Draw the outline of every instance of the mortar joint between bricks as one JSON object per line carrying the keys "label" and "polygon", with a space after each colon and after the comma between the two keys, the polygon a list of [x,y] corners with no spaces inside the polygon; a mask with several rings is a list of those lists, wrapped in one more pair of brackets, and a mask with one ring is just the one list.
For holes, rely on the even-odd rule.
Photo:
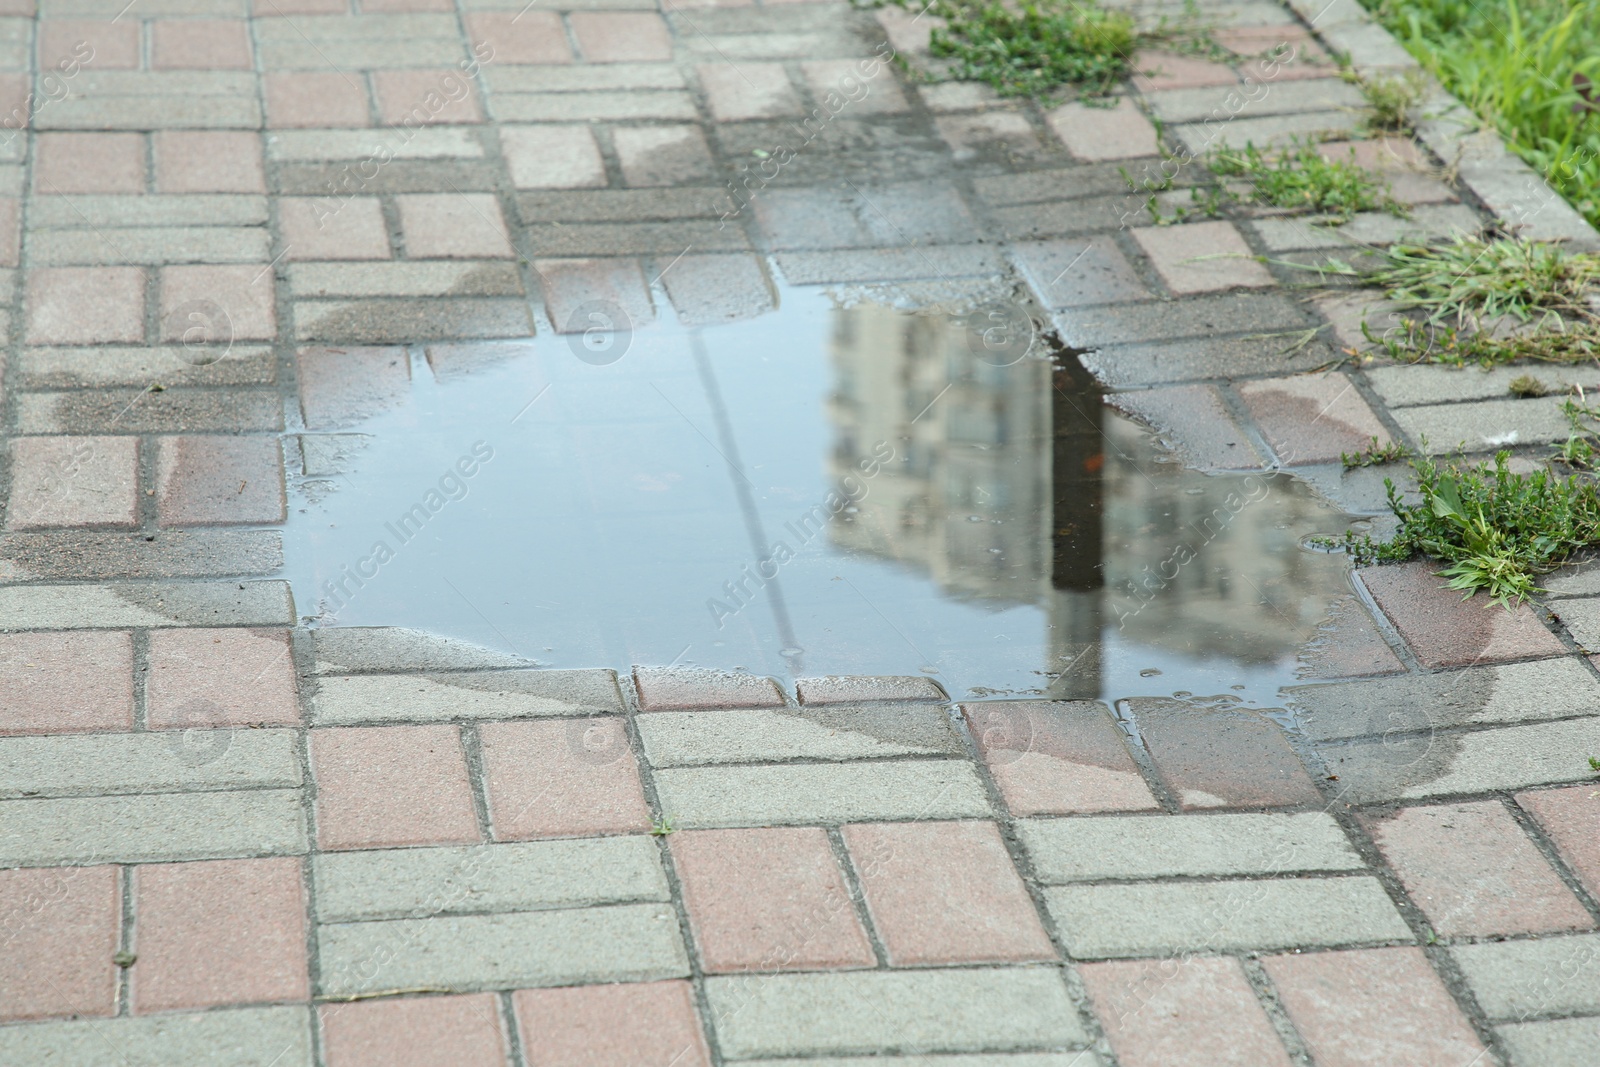
{"label": "mortar joint between bricks", "polygon": [[1514,793],[1507,793],[1498,797],[1513,819],[1543,856],[1563,882],[1589,913],[1596,927],[1600,927],[1600,902],[1571,868],[1564,855],[1545,831],[1541,823],[1518,802]]}
{"label": "mortar joint between bricks", "polygon": [[1259,953],[1248,953],[1239,960],[1247,982],[1292,1061],[1298,1067],[1312,1067],[1313,1062],[1308,1045],[1290,1017],[1279,996],[1276,988],[1259,959]]}
{"label": "mortar joint between bricks", "polygon": [[865,933],[875,957],[878,970],[890,968],[887,950],[877,929],[872,921],[863,883],[843,838],[840,825],[825,826],[826,835],[837,866],[845,881],[846,891],[857,919]]}

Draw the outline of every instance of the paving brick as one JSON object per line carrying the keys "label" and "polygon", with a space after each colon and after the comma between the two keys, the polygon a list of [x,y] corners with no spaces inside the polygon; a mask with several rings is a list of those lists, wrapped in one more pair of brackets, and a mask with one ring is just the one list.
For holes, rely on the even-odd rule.
{"label": "paving brick", "polygon": [[948,281],[953,278],[993,278],[1006,272],[1001,256],[987,247],[974,245],[895,249],[870,249],[841,252],[793,253],[778,255],[774,259],[787,282],[796,285],[836,283],[877,283],[897,281],[930,280]]}
{"label": "paving brick", "polygon": [[551,121],[574,122],[659,120],[693,121],[699,117],[692,97],[685,91],[617,91],[503,93],[493,98],[495,117],[504,122],[540,122]]}
{"label": "paving brick", "polygon": [[1404,667],[1375,624],[1371,615],[1358,598],[1340,597],[1331,605],[1326,619],[1315,636],[1303,646],[1298,656],[1300,676],[1307,679],[1334,679],[1373,675],[1390,675],[1404,672]]}
{"label": "paving brick", "polygon": [[1433,455],[1461,452],[1492,452],[1510,445],[1532,445],[1565,441],[1570,433],[1570,426],[1557,399],[1506,398],[1488,401],[1405,408],[1394,412],[1396,422],[1414,442],[1426,442],[1425,451]]}
{"label": "paving brick", "polygon": [[1356,574],[1425,668],[1438,668],[1563,654],[1566,650],[1526,603],[1510,610],[1479,596],[1465,600],[1434,574],[1436,564],[1424,562],[1362,569]]}
{"label": "paving brick", "polygon": [[1488,1053],[1419,948],[1394,948],[1271,956],[1262,961],[1290,1018],[1320,1065],[1343,1067],[1396,1060],[1425,1067],[1453,1067],[1478,1061]]}
{"label": "paving brick", "polygon": [[145,271],[136,267],[48,267],[29,269],[24,289],[27,308],[26,341],[31,344],[101,344],[109,342],[142,342],[144,338]]}
{"label": "paving brick", "polygon": [[713,118],[720,122],[740,121],[801,116],[805,109],[780,63],[743,63],[736,65],[723,61],[698,66],[697,74]]}
{"label": "paving brick", "polygon": [[1129,97],[1123,97],[1111,108],[1094,107],[1076,102],[1065,104],[1047,113],[1045,117],[1051,129],[1075,158],[1089,162],[1156,156],[1159,150],[1155,129]]}
{"label": "paving brick", "polygon": [[892,966],[949,963],[1013,962],[1055,959],[1055,951],[994,824],[987,822],[916,822],[845,826],[842,835],[860,879],[868,910]]}
{"label": "paving brick", "polygon": [[799,970],[874,966],[875,958],[824,830],[813,827],[691,831],[672,835],[670,844],[703,968],[709,972]]}
{"label": "paving brick", "polygon": [[896,707],[848,707],[822,710],[752,709],[654,713],[640,718],[636,724],[652,766],[663,767],[816,759],[839,760],[915,755],[965,755],[965,746],[953,729],[943,708],[904,706]]}
{"label": "paving brick", "polygon": [[262,1001],[304,1000],[309,994],[304,902],[298,858],[263,858],[142,866],[135,872],[134,886],[138,967],[130,972],[130,993],[134,1012],[141,1013]]}
{"label": "paving brick", "polygon": [[427,726],[349,727],[312,730],[310,737],[311,764],[317,783],[317,828],[319,845],[327,849],[472,842],[480,839],[458,730],[450,725]]}
{"label": "paving brick", "polygon": [[1566,862],[1592,896],[1600,897],[1600,835],[1595,834],[1596,820],[1600,815],[1600,792],[1587,784],[1569,788],[1523,793],[1516,796],[1519,805],[1533,814]]}
{"label": "paving brick", "polygon": [[297,296],[407,297],[433,296],[442,292],[488,296],[516,296],[522,294],[522,285],[515,266],[503,261],[403,261],[376,263],[308,263],[291,265],[288,270],[290,286]]}
{"label": "paving brick", "polygon": [[440,913],[526,911],[671,899],[658,850],[652,838],[643,835],[469,846],[322,853],[313,858],[317,919],[322,922],[425,917]]}
{"label": "paving brick", "polygon": [[[708,214],[702,219],[671,222],[567,224],[530,225],[526,230],[528,246],[550,256],[575,257],[612,257],[650,255],[663,263],[694,248],[704,253],[747,251],[752,247],[743,228],[720,223]],[[541,258],[536,264],[552,262]]]}
{"label": "paving brick", "polygon": [[396,197],[408,258],[511,258],[514,254],[497,199],[489,194],[416,194]]}
{"label": "paving brick", "polygon": [[1340,374],[1320,374],[1246,382],[1239,386],[1240,395],[1284,466],[1337,462],[1344,452],[1361,452],[1376,438],[1383,445],[1393,440],[1351,381]]}
{"label": "paving brick", "polygon": [[1230,26],[1218,30],[1215,38],[1222,46],[1240,57],[1258,58],[1256,62],[1240,63],[1239,68],[1251,82],[1295,80],[1311,77],[1326,77],[1337,74],[1337,64],[1306,30],[1298,26],[1280,25]]}
{"label": "paving brick", "polygon": [[359,347],[331,348],[308,347],[298,350],[297,357],[300,402],[306,426],[312,429],[335,429],[353,425],[401,403],[410,394],[410,363],[402,348]]}
{"label": "paving brick", "polygon": [[144,193],[146,186],[145,137],[135,133],[40,132],[35,139],[34,191],[41,194]]}
{"label": "paving brick", "polygon": [[371,124],[370,106],[364,80],[351,74],[304,71],[291,72],[270,72],[262,75],[267,126],[271,128],[297,128],[364,127]]}
{"label": "paving brick", "polygon": [[275,530],[231,530],[167,531],[165,536],[154,535],[152,540],[111,531],[55,531],[11,534],[0,553],[14,580],[47,581],[71,580],[213,578],[222,575],[255,575],[275,573],[282,567],[282,539]]}
{"label": "paving brick", "polygon": [[1232,122],[1259,120],[1255,117],[1280,114],[1325,113],[1346,110],[1359,113],[1366,103],[1360,89],[1338,77],[1320,79],[1291,81],[1244,90],[1234,87],[1179,88],[1147,95],[1146,102],[1155,116],[1169,123],[1204,122],[1221,131]]}
{"label": "paving brick", "polygon": [[1600,1040],[1600,1017],[1531,1022],[1499,1027],[1498,1032],[1502,1043],[1511,1054],[1511,1060],[1515,1067],[1580,1067]]}
{"label": "paving brick", "polygon": [[1131,63],[1134,69],[1133,84],[1142,94],[1175,89],[1239,84],[1239,77],[1229,65],[1197,57],[1156,50],[1145,50],[1135,54]]}
{"label": "paving brick", "polygon": [[152,135],[156,191],[162,193],[266,193],[259,135],[243,131],[160,130]]}
{"label": "paving brick", "polygon": [[1016,831],[1029,852],[1037,879],[1049,885],[1106,879],[1138,879],[1185,876],[1275,875],[1295,872],[1363,870],[1364,865],[1335,821],[1326,813],[1293,814],[1229,814],[1178,816],[1157,815],[1110,818],[1028,819],[1018,822]]}
{"label": "paving brick", "polygon": [[655,776],[663,811],[682,828],[922,818],[989,817],[990,811],[980,783],[969,763],[958,761],[916,761],[831,765],[825,764],[727,767],[661,770]]}
{"label": "paving brick", "polygon": [[1154,883],[1123,885],[1050,887],[1044,894],[1067,951],[1076,959],[1169,955],[1187,951],[1218,952],[1330,946],[1411,939],[1411,933],[1377,879],[1364,877],[1250,879],[1209,883]]}
{"label": "paving brick", "polygon": [[591,130],[585,126],[558,124],[546,125],[502,126],[499,131],[501,145],[513,183],[518,188],[573,188],[603,186],[607,184],[605,166]]}
{"label": "paving brick", "polygon": [[148,196],[140,194],[83,195],[37,198],[30,204],[29,221],[36,229],[73,228],[210,228],[263,226],[269,221],[265,196],[214,194]]}
{"label": "paving brick", "polygon": [[689,970],[675,914],[670,905],[653,903],[610,907],[380,921],[326,925],[319,929],[322,992],[337,996],[397,988],[440,987],[461,991],[639,981],[686,976]]}
{"label": "paving brick", "polygon": [[502,1067],[507,1054],[501,1027],[498,999],[492,994],[416,998],[406,997],[336,1005],[324,1005],[320,1008],[324,1049],[329,1067],[420,1067],[447,1062],[465,1067]]}
{"label": "paving brick", "polygon": [[284,259],[291,261],[316,260],[359,260],[388,259],[391,254],[388,228],[383,216],[380,203],[377,197],[356,197],[334,204],[318,197],[283,197],[278,200],[279,217],[284,241]]}
{"label": "paving brick", "polygon": [[426,675],[372,675],[324,678],[314,699],[314,721],[319,725],[396,722],[457,721],[475,719],[505,719],[535,716],[618,713],[624,709],[613,672],[602,670],[516,670]]}
{"label": "paving brick", "polygon": [[134,386],[142,388],[157,377],[181,374],[180,381],[211,385],[243,385],[271,383],[275,377],[270,348],[241,345],[231,348],[227,359],[199,367],[183,361],[192,354],[180,347],[140,346],[69,347],[40,347],[23,350],[14,364],[25,388]]}
{"label": "paving brick", "polygon": [[1087,240],[1024,242],[1014,246],[1015,253],[1031,280],[1035,291],[1051,308],[1065,308],[1151,299],[1152,295],[1112,239],[1101,237]]}
{"label": "paving brick", "polygon": [[984,83],[967,81],[954,81],[917,86],[917,93],[928,110],[935,113],[944,113],[987,108],[1001,103],[1001,98],[993,88]]}
{"label": "paving brick", "polygon": [[663,186],[712,181],[715,173],[704,135],[697,125],[621,127],[613,129],[612,138],[626,183],[631,186]]}
{"label": "paving brick", "polygon": [[266,264],[169,266],[162,268],[160,278],[163,341],[208,342],[274,340],[277,336],[273,273]]}
{"label": "paving brick", "polygon": [[966,161],[985,155],[993,155],[1011,162],[1039,154],[1043,148],[1026,116],[1016,112],[995,110],[980,113],[938,116],[935,120],[936,131],[950,149],[955,160]]}
{"label": "paving brick", "polygon": [[0,738],[0,792],[11,797],[93,795],[164,790],[299,786],[301,777],[293,734],[282,731],[196,731],[184,734],[157,732]]}
{"label": "paving brick", "polygon": [[525,9],[520,12],[476,12],[465,17],[475,55],[486,44],[492,49],[493,61],[497,64],[568,64],[573,61],[560,14],[553,11],[530,11]]}
{"label": "paving brick", "polygon": [[[458,127],[426,126],[417,128],[396,127],[378,130],[313,129],[280,131],[272,135],[267,144],[268,159],[280,162],[352,161],[369,167],[386,152],[395,161],[477,160],[485,157],[485,149],[475,131]],[[336,189],[343,184],[345,171],[341,170],[333,178],[327,170],[318,185],[319,192],[327,189],[329,180],[333,180]]]}
{"label": "paving brick", "polygon": [[1317,146],[1319,154],[1330,161],[1349,162],[1380,175],[1389,183],[1391,196],[1400,203],[1413,204],[1448,202],[1457,199],[1449,185],[1439,179],[1436,171],[1411,139],[1403,137],[1382,137],[1364,141],[1332,142]]}
{"label": "paving brick", "polygon": [[151,67],[157,70],[190,69],[216,70],[223,69],[250,70],[253,65],[246,21],[233,19],[159,19],[151,23]]}
{"label": "paving brick", "polygon": [[667,27],[661,16],[652,12],[621,12],[579,11],[569,15],[569,24],[584,59],[590,62],[603,63],[668,61],[672,59],[672,44]]}
{"label": "paving brick", "polygon": [[14,1063],[92,1063],[104,1057],[109,1044],[127,1064],[194,1064],[214,1062],[218,1049],[227,1049],[229,1067],[313,1067],[310,1010],[305,1006],[279,1006],[104,1020],[67,1021],[0,1029],[0,1058]]}
{"label": "paving brick", "polygon": [[635,667],[633,673],[641,711],[730,707],[779,707],[783,705],[782,695],[772,679],[753,675],[705,670],[674,668],[647,668]]}
{"label": "paving brick", "polygon": [[282,428],[281,406],[277,393],[262,389],[167,389],[162,391],[110,390],[23,393],[19,398],[15,425],[23,434],[63,433],[67,428],[113,430],[129,433],[195,431],[275,431]]}
{"label": "paving brick", "polygon": [[221,584],[185,583],[90,584],[13,586],[0,589],[0,630],[106,628],[175,625],[293,625],[294,619],[286,582],[277,581],[226,582]]}
{"label": "paving brick", "polygon": [[1583,714],[1592,706],[1597,686],[1593,675],[1575,658],[1482,666],[1427,674],[1290,688],[1284,691],[1300,713],[1301,728],[1307,736],[1320,740],[1343,737],[1396,735],[1462,725],[1489,724],[1560,718]]}
{"label": "paving brick", "polygon": [[[434,634],[397,627],[340,627],[319,629],[312,632],[315,673],[389,671],[404,669],[428,671],[529,666],[528,662],[520,657]],[[615,686],[615,673],[607,671],[602,674]]]}
{"label": "paving brick", "polygon": [[1600,935],[1587,935],[1541,938],[1530,940],[1493,941],[1454,947],[1449,950],[1485,1015],[1492,1020],[1520,1020],[1540,1015],[1600,1014]]}
{"label": "paving brick", "polygon": [[931,678],[920,676],[819,676],[796,679],[797,696],[803,705],[867,704],[885,702],[911,702],[944,703],[950,699],[944,688]]}
{"label": "paving brick", "polygon": [[1586,392],[1600,387],[1600,369],[1584,367],[1556,366],[1525,367],[1520,365],[1491,368],[1455,367],[1432,365],[1403,365],[1388,367],[1372,367],[1365,372],[1376,393],[1391,408],[1459,401],[1502,398],[1509,394],[1509,383],[1521,375],[1530,374],[1556,393],[1569,391],[1574,385],[1582,385]]}
{"label": "paving brick", "polygon": [[1159,436],[1188,466],[1204,470],[1257,470],[1265,465],[1252,442],[1234,420],[1216,387],[1208,384],[1191,384],[1117,393],[1110,398],[1112,404],[1149,424]]}
{"label": "paving brick", "polygon": [[650,817],[622,718],[609,717],[589,719],[493,723],[480,727],[491,822],[496,840],[644,831],[650,828]]}
{"label": "paving brick", "polygon": [[[7,966],[0,970],[0,1018],[8,1021],[71,1015],[111,1016],[115,1010],[117,971],[111,960],[119,942],[121,919],[120,872],[113,866],[0,871],[0,913],[4,913]],[[0,1053],[5,1050],[5,1036],[0,1036]],[[16,1031],[6,1027],[0,1035]],[[19,1059],[13,1062],[44,1062]]]}
{"label": "paving brick", "polygon": [[[299,790],[254,790],[238,792],[214,792],[0,801],[0,861],[14,866],[91,861],[129,862],[303,853],[307,847]],[[162,751],[172,751],[163,740]]]}
{"label": "paving brick", "polygon": [[1138,699],[1129,701],[1159,775],[1186,809],[1236,806],[1245,807],[1317,804],[1321,797],[1278,726],[1268,718],[1245,709],[1201,707],[1174,700]]}
{"label": "paving brick", "polygon": [[157,490],[162,526],[237,524],[276,524],[284,522],[285,506],[281,449],[276,437],[244,436],[191,436],[161,438],[157,459]]}
{"label": "paving brick", "polygon": [[715,977],[706,980],[706,993],[723,1054],[731,1059],[852,1053],[917,1048],[945,1052],[1059,1047],[1084,1043],[1088,1040],[1055,967],[859,971],[853,973]]}
{"label": "paving brick", "polygon": [[1348,110],[1245,117],[1166,126],[1166,133],[1182,143],[1191,155],[1199,156],[1226,147],[1241,148],[1251,143],[1259,148],[1286,147],[1298,142],[1313,142],[1328,139],[1347,138],[1356,134],[1362,122],[1357,108]]}
{"label": "paving brick", "polygon": [[1442,937],[1491,936],[1593,927],[1590,916],[1501,804],[1492,800],[1431,807],[1408,807],[1390,816],[1375,816],[1368,821],[1375,841],[1433,927]]}
{"label": "paving brick", "polygon": [[455,69],[437,70],[390,70],[373,72],[372,79],[379,113],[385,124],[406,127],[478,123],[484,119],[474,82]]}
{"label": "paving brick", "polygon": [[612,1064],[670,1064],[685,1067],[709,1067],[710,1058],[695,1007],[692,986],[683,980],[522,991],[514,992],[512,1002],[524,1047],[538,1049],[540,1067],[601,1067]]}
{"label": "paving brick", "polygon": [[51,19],[41,20],[38,29],[38,63],[40,69],[55,68],[62,61],[82,60],[86,53],[93,56],[85,63],[98,70],[121,69],[133,70],[140,66],[140,22],[135,19],[116,21],[105,19]]}
{"label": "paving brick", "polygon": [[671,263],[660,267],[660,274],[680,321],[690,325],[706,325],[761,316],[777,306],[773,286],[759,257],[746,254],[717,254],[713,255],[686,255]]}
{"label": "paving brick", "polygon": [[1227,221],[1211,221],[1164,227],[1149,227],[1132,230],[1133,234],[1170,290],[1177,295],[1218,292],[1233,288],[1266,287],[1275,284],[1265,266],[1254,260],[1252,251],[1234,226]]}
{"label": "paving brick", "polygon": [[36,633],[0,634],[0,690],[7,694],[0,708],[0,735],[133,729],[132,644],[129,633],[94,631],[81,633]]}
{"label": "paving brick", "polygon": [[836,106],[843,106],[842,101],[848,101],[850,112],[858,114],[899,114],[910,110],[910,105],[889,68],[875,60],[841,60],[803,61],[800,66],[802,76],[816,99],[827,105],[829,94],[836,94]]}
{"label": "paving brick", "polygon": [[10,529],[103,525],[130,527],[138,523],[138,439],[134,437],[27,437],[11,438],[11,493],[7,524]]}
{"label": "paving brick", "polygon": [[1179,960],[1092,962],[1081,966],[1081,974],[1112,1049],[1125,1067],[1176,1067],[1223,1065],[1234,1067],[1288,1066],[1291,1062],[1237,959],[1185,955]]}
{"label": "paving brick", "polygon": [[299,340],[379,344],[453,340],[526,338],[533,332],[533,321],[526,301],[453,298],[423,302],[397,299],[378,299],[362,301],[300,301],[296,307],[296,335]]}
{"label": "paving brick", "polygon": [[147,678],[147,715],[152,728],[239,725],[300,725],[294,666],[287,632],[271,630],[195,628],[154,630],[151,635],[150,668]]}
{"label": "paving brick", "polygon": [[1091,702],[1008,702],[964,705],[962,709],[972,735],[1009,809],[1016,815],[1027,815],[1151,809],[1158,807],[1104,705]]}
{"label": "paving brick", "polygon": [[201,226],[131,228],[117,231],[114,237],[105,232],[92,229],[36,229],[30,237],[30,257],[35,264],[55,266],[119,264],[212,263],[234,263],[265,262],[268,257],[269,235],[261,228]]}

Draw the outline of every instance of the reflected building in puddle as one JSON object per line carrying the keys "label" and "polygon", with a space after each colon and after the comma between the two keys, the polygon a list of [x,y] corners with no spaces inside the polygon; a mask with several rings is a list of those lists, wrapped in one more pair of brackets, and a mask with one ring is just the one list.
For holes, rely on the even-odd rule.
{"label": "reflected building in puddle", "polygon": [[1303,486],[1282,475],[1204,475],[1166,459],[1145,430],[1107,411],[1093,379],[1068,352],[1052,352],[1039,341],[1028,356],[1006,366],[994,365],[959,318],[864,305],[835,311],[830,349],[835,378],[829,413],[835,432],[830,472],[837,478],[851,472],[877,440],[894,442],[898,455],[855,510],[829,526],[835,546],[925,572],[949,597],[997,609],[1034,604],[1047,614],[1049,695],[1059,698],[1098,698],[1105,694],[1107,643],[1151,649],[1157,660],[1222,658],[1260,666],[1290,661],[1343,590],[1342,565],[1299,547],[1299,533],[1327,522],[1329,512]]}

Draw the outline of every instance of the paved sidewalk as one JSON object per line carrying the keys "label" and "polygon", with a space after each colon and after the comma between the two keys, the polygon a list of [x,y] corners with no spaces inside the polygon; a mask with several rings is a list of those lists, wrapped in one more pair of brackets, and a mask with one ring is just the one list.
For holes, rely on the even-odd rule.
{"label": "paved sidewalk", "polygon": [[[304,629],[280,571],[287,477],[309,473],[321,433],[406,391],[410,357],[469,361],[611,317],[714,323],[771,309],[775,285],[1016,281],[1111,390],[1202,468],[1292,468],[1347,508],[1377,507],[1382,472],[1342,472],[1338,455],[1376,438],[1484,450],[1565,437],[1555,400],[1510,400],[1505,376],[1416,366],[1322,371],[1383,314],[1375,293],[1303,291],[1304,274],[1254,256],[1314,263],[1349,247],[1327,231],[1271,211],[1158,227],[1125,179],[1172,171],[1165,211],[1187,204],[1196,168],[1157,153],[1212,145],[1358,132],[1360,94],[1336,75],[1330,49],[1371,70],[1406,60],[1347,0],[1298,14],[1269,0],[1208,4],[1237,63],[1153,54],[1113,108],[1004,102],[973,83],[915,84],[888,57],[921,64],[931,17],[833,4],[357,0],[40,0],[0,0],[0,278],[5,284],[6,511],[0,566],[0,1064],[673,1067],[740,1062],[967,1067],[1358,1065],[1573,1067],[1600,1059],[1600,755],[1600,582],[1592,569],[1557,576],[1549,605],[1506,612],[1443,590],[1424,564],[1367,570],[1293,694],[1294,728],[1255,712],[1160,702],[962,701],[925,678],[773,680],[661,669],[557,671],[404,629]],[[1370,243],[1474,229],[1491,218],[1588,245],[1596,236],[1485,141],[1450,159],[1441,119],[1412,140],[1357,143],[1414,213],[1355,217],[1344,230]],[[1548,381],[1600,386],[1600,372],[1564,369]]]}

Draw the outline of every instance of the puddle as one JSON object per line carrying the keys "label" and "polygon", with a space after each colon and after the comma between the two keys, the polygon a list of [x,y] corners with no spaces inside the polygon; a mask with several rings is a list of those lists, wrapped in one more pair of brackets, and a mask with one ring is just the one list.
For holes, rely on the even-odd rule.
{"label": "puddle", "polygon": [[555,667],[689,664],[775,674],[931,674],[957,696],[1047,694],[1058,697],[1213,695],[1269,707],[1295,678],[1296,654],[1349,589],[1344,558],[1305,549],[1305,536],[1343,530],[1349,520],[1286,475],[1208,475],[1182,469],[1143,428],[1113,412],[1072,356],[1018,341],[1016,313],[914,313],[813,289],[786,289],[777,311],[749,321],[694,330],[661,324],[621,337],[541,337],[463,365],[460,353],[411,358],[411,383],[386,399],[387,409],[333,434],[307,434],[286,539],[289,578],[310,625],[400,625],[462,638]]}

